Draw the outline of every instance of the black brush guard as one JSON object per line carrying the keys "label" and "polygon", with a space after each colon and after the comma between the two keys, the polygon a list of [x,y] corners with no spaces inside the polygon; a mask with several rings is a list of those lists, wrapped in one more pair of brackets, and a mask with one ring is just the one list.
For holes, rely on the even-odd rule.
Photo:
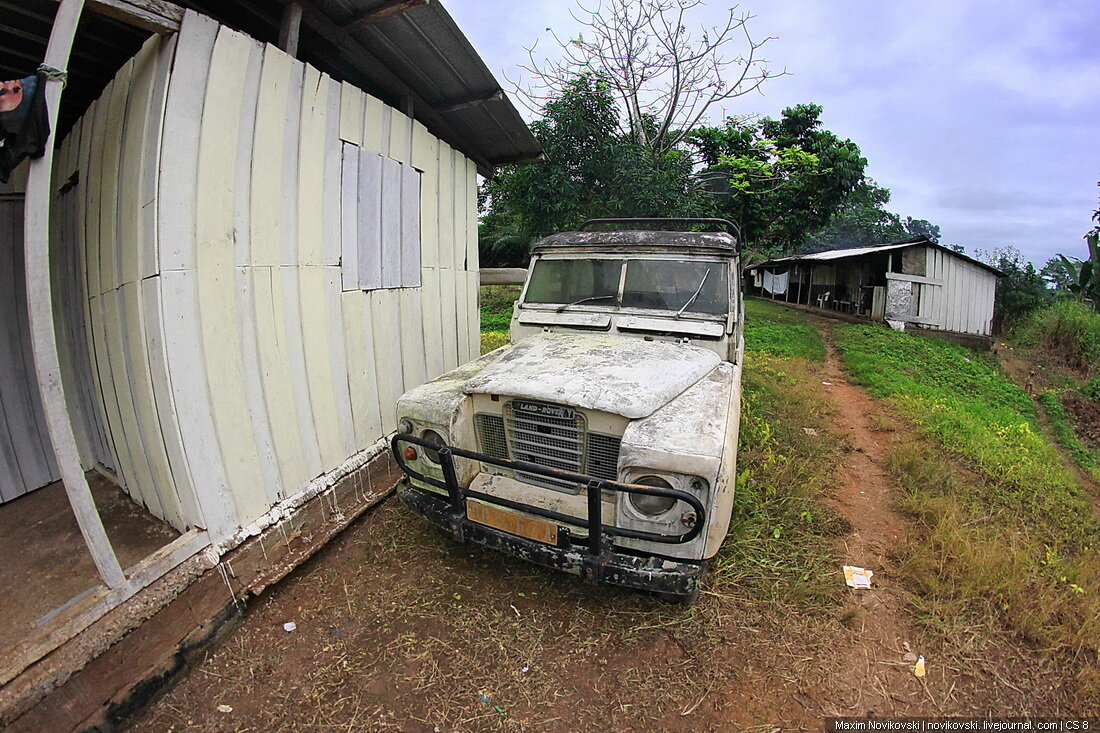
{"label": "black brush guard", "polygon": [[[391,449],[397,465],[411,478],[446,491],[447,499],[409,484],[399,492],[405,504],[434,523],[447,529],[459,542],[472,541],[541,564],[578,575],[593,583],[607,583],[653,591],[663,595],[688,598],[697,592],[703,563],[631,555],[614,551],[610,539],[614,536],[661,544],[684,544],[698,537],[706,525],[705,507],[697,497],[684,491],[622,483],[551,468],[528,462],[502,459],[448,445],[442,446],[403,432],[391,438]],[[458,481],[454,461],[457,457],[512,470],[565,481],[585,488],[587,495],[587,517],[583,519],[463,487]],[[688,532],[678,535],[668,535],[606,525],[602,521],[602,491],[674,498],[690,506],[696,518]],[[467,515],[466,499],[473,499],[558,522],[558,545],[549,545],[505,532],[470,520]],[[402,446],[408,444],[438,453],[443,480],[419,472],[409,466],[404,458]],[[588,534],[576,536],[566,525],[583,526]]]}

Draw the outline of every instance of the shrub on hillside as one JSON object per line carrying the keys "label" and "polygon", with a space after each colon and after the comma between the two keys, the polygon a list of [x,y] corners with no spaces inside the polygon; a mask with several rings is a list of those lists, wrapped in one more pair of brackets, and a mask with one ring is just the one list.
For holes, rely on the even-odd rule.
{"label": "shrub on hillside", "polygon": [[1100,369],[1100,314],[1078,300],[1066,298],[1056,301],[1051,305],[1033,312],[1024,321],[1016,333],[1021,341],[1044,350],[1071,368],[1090,374]]}

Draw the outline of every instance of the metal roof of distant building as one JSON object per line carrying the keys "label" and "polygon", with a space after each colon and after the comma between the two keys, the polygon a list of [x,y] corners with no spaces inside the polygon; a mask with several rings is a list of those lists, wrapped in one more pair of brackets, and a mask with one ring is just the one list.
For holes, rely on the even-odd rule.
{"label": "metal roof of distant building", "polygon": [[806,261],[811,262],[825,262],[859,257],[867,255],[894,251],[917,245],[934,247],[951,255],[981,267],[1000,277],[1005,275],[1000,270],[988,264],[922,237],[883,244],[805,254],[795,255],[773,259],[752,265],[746,269],[751,270],[766,266]]}

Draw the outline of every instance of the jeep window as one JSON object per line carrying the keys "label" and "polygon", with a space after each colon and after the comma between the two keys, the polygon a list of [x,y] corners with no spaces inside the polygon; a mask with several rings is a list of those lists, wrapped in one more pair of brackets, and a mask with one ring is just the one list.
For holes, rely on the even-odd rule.
{"label": "jeep window", "polygon": [[525,299],[525,303],[548,304],[572,304],[583,300],[597,306],[617,305],[617,300],[621,274],[622,260],[599,259],[543,259],[537,261],[531,275]]}
{"label": "jeep window", "polygon": [[[716,261],[694,261],[645,259],[540,259],[535,263],[524,302],[530,304],[554,304],[564,308],[574,304],[601,308],[627,308],[666,311],[725,316],[729,311],[728,264]],[[624,287],[620,295],[620,282],[624,263],[626,270]]]}
{"label": "jeep window", "polygon": [[728,265],[716,262],[653,260],[630,260],[627,264],[622,306],[628,308],[668,310],[711,315],[726,315],[729,310]]}

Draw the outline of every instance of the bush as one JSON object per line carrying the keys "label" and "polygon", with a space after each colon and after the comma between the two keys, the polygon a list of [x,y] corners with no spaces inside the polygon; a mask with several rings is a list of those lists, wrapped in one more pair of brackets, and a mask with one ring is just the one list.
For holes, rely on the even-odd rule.
{"label": "bush", "polygon": [[1071,368],[1087,374],[1093,374],[1100,365],[1100,315],[1080,301],[1067,298],[1058,301],[1029,315],[1017,331],[1017,337],[1026,344],[1038,347]]}

